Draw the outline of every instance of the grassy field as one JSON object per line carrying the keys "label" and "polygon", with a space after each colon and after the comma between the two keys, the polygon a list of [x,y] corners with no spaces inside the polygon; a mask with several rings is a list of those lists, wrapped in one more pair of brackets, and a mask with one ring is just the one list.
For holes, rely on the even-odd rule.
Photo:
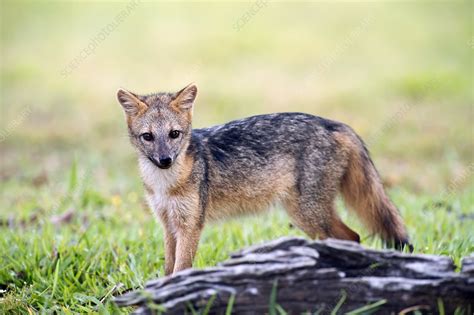
{"label": "grassy field", "polygon": [[[473,47],[472,2],[440,3],[274,3],[270,1],[243,3],[210,3],[152,4],[143,2],[99,3],[49,3],[1,1],[1,18],[0,235],[0,313],[116,313],[110,297],[129,288],[140,288],[147,280],[163,275],[162,231],[145,205],[134,154],[128,142],[123,114],[114,96],[119,86],[141,93],[177,90],[194,81],[200,90],[195,110],[195,127],[205,126],[259,113],[286,111],[303,111],[348,123],[366,140],[389,192],[405,219],[417,253],[449,255],[456,261],[474,251],[473,117]],[[269,218],[251,217],[210,225],[205,229],[195,263],[198,268],[214,265],[239,248],[282,236],[304,234],[290,227],[287,216],[278,207],[269,212]],[[362,235],[364,245],[380,249],[380,240],[370,237],[356,219],[347,214],[341,203],[339,210],[345,221]]]}

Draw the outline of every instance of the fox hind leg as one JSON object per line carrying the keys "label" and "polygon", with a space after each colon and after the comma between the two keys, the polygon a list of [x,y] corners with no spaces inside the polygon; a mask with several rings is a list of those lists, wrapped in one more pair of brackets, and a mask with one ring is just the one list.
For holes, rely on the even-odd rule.
{"label": "fox hind leg", "polygon": [[325,203],[302,202],[297,199],[289,199],[284,201],[284,205],[293,223],[304,232],[312,239],[321,238],[319,239],[334,238],[359,242],[360,242],[360,238],[358,234],[348,227],[340,218],[336,212],[333,201]]}
{"label": "fox hind leg", "polygon": [[300,229],[312,239],[318,238],[323,239],[330,237],[329,234],[329,228],[325,219],[325,215],[319,211],[313,211],[312,209],[308,209],[303,205],[301,205],[298,198],[289,198],[284,200],[283,204],[294,225]]}
{"label": "fox hind leg", "polygon": [[347,226],[339,217],[336,212],[334,212],[331,225],[331,237],[333,237],[339,239],[355,241],[355,242],[360,243],[360,238],[359,234],[354,231]]}

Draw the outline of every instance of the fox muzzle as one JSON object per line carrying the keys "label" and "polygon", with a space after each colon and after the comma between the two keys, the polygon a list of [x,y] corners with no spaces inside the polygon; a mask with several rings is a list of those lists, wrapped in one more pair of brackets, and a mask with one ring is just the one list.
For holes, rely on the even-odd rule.
{"label": "fox muzzle", "polygon": [[156,166],[161,169],[169,169],[167,168],[171,167],[172,163],[173,162],[171,157],[160,157],[158,160],[153,157],[149,156],[148,155],[148,159]]}

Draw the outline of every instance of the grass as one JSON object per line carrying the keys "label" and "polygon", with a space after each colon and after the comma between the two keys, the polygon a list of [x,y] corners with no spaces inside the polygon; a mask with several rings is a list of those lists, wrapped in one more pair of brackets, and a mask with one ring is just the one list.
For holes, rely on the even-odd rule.
{"label": "grass", "polygon": [[[64,189],[53,192],[47,185],[29,187],[24,183],[20,185],[7,184],[5,194],[15,191],[21,196],[12,209],[14,222],[3,221],[1,244],[2,262],[0,269],[0,281],[4,294],[1,305],[3,311],[21,313],[43,310],[71,313],[95,311],[103,313],[113,313],[117,311],[109,300],[111,296],[129,288],[139,288],[149,279],[163,275],[163,261],[162,230],[143,203],[139,183],[126,194],[106,194],[97,190],[91,178],[82,175],[88,172],[73,165],[69,171],[60,182]],[[450,255],[458,265],[460,258],[473,252],[474,246],[471,224],[474,201],[472,187],[451,197],[444,199],[393,188],[390,195],[400,208],[412,235],[416,253]],[[258,217],[243,218],[208,226],[204,232],[195,264],[199,268],[213,265],[227,258],[230,253],[242,247],[287,235],[304,236],[301,232],[290,227],[288,219],[281,209],[273,209],[265,219]],[[362,233],[364,246],[382,248],[379,240]],[[72,213],[70,218],[64,217],[60,221],[52,219],[53,214],[44,210],[55,205],[60,205],[54,214]],[[360,231],[365,231],[352,216],[341,210],[345,221]],[[28,195],[37,197],[31,200]]]}
{"label": "grass", "polygon": [[[140,288],[148,280],[163,274],[162,230],[146,206],[133,152],[128,142],[123,115],[115,99],[116,89],[121,86],[140,92],[178,89],[194,80],[200,89],[195,115],[196,127],[220,123],[243,116],[279,111],[303,111],[346,122],[368,141],[370,149],[390,194],[405,219],[417,253],[448,255],[459,265],[460,259],[474,251],[472,225],[474,218],[473,147],[472,38],[469,3],[338,3],[298,4],[268,3],[238,31],[232,25],[249,10],[249,3],[181,4],[159,4],[141,3],[66,77],[60,73],[117,14],[126,7],[127,3],[44,3],[3,1],[1,11],[1,70],[0,83],[1,111],[0,176],[1,180],[0,223],[0,313],[114,313],[130,311],[116,309],[109,297],[129,288]],[[304,236],[301,232],[290,227],[287,216],[277,206],[264,217],[241,218],[206,226],[194,265],[199,268],[216,265],[236,249],[286,235]],[[381,249],[380,241],[368,235],[358,221],[339,205],[339,212],[350,226],[362,234],[364,245]],[[271,312],[282,313],[281,309],[274,304]]]}

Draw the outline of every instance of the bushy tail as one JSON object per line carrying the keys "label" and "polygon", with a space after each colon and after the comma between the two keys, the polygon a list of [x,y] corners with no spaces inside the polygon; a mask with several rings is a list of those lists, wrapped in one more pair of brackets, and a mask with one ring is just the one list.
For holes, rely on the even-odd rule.
{"label": "bushy tail", "polygon": [[362,140],[352,131],[346,135],[345,145],[349,153],[348,165],[341,183],[341,191],[345,201],[349,208],[354,210],[363,221],[370,231],[379,235],[387,245],[400,249],[407,245],[412,252],[413,248],[411,245],[402,219],[398,210],[385,193],[380,177],[376,169]]}

